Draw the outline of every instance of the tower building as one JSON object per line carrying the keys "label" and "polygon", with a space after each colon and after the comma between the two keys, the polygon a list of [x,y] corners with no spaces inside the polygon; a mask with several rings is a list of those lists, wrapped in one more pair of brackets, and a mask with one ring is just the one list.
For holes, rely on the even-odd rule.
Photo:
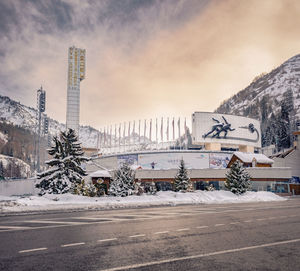
{"label": "tower building", "polygon": [[67,95],[67,107],[66,126],[68,130],[70,128],[75,130],[76,134],[79,135],[79,125],[80,103],[80,81],[85,78],[85,58],[86,50],[84,49],[77,48],[73,46],[69,48],[68,53],[68,72]]}

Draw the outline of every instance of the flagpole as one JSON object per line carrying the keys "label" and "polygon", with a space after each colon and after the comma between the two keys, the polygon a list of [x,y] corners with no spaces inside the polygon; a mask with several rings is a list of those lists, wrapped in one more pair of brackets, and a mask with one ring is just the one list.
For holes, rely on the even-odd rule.
{"label": "flagpole", "polygon": [[156,117],[156,148],[158,151],[158,120]]}

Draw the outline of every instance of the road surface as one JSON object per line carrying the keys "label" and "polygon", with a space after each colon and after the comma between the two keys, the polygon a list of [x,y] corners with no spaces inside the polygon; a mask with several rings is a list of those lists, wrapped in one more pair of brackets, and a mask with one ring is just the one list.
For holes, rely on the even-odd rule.
{"label": "road surface", "polygon": [[212,205],[186,205],[182,206],[113,210],[35,214],[12,216],[0,216],[0,270],[103,270],[107,271],[126,270],[257,270],[300,270],[300,197],[282,202]]}

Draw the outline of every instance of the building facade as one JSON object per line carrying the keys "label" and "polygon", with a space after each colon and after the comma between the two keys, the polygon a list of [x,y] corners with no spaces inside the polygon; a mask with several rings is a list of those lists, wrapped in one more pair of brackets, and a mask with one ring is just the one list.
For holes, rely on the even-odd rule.
{"label": "building facade", "polygon": [[75,130],[76,134],[79,135],[79,126],[80,104],[80,83],[85,77],[85,65],[86,53],[85,49],[75,48],[74,46],[69,48],[68,53],[68,71],[67,94],[67,105],[66,126],[68,130],[70,128]]}

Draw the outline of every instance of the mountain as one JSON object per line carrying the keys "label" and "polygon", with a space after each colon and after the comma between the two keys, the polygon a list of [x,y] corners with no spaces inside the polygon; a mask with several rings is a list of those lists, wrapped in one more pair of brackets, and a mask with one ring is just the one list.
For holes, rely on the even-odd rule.
{"label": "mountain", "polygon": [[[36,129],[36,120],[37,110],[33,108],[23,105],[19,102],[14,101],[8,97],[0,95],[0,121],[14,125],[28,130],[34,133]],[[89,126],[80,126],[80,134],[79,138],[80,142],[83,142],[83,147],[95,148],[97,143],[97,130]],[[62,124],[57,121],[53,119],[49,118],[49,134],[52,136],[57,135],[60,131],[65,130],[65,124]]]}
{"label": "mountain", "polygon": [[261,120],[262,124],[262,138],[263,146],[267,146],[271,144],[276,144],[278,148],[285,148],[290,146],[292,142],[292,131],[296,129],[296,123],[300,118],[300,54],[291,58],[278,67],[273,70],[269,73],[258,76],[244,89],[240,91],[232,97],[222,103],[214,112],[231,114],[250,117]]}

